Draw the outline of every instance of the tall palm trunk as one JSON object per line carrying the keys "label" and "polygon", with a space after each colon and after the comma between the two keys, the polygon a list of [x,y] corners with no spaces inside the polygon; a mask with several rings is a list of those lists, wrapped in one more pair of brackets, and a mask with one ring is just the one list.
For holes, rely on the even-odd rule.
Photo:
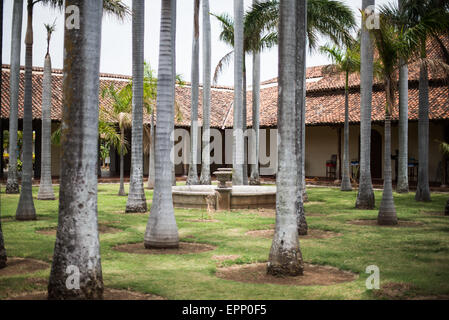
{"label": "tall palm trunk", "polygon": [[210,114],[211,92],[211,34],[210,15],[209,0],[203,0],[202,6],[203,28],[203,115],[202,138],[202,160],[201,171],[200,184],[205,185],[211,185],[210,164]]}
{"label": "tall palm trunk", "polygon": [[243,140],[244,145],[243,152],[243,185],[248,185],[248,162],[247,164],[248,156],[248,139],[246,134],[247,132],[247,84],[246,61],[246,50],[244,47],[243,54],[243,70],[242,74],[243,86],[242,85],[243,91],[242,117],[243,120],[242,125],[242,130],[244,135]]}
{"label": "tall palm trunk", "polygon": [[[398,140],[399,148],[398,162],[397,185],[397,193],[409,193],[408,168],[408,66],[403,59],[400,60],[399,83],[399,142]],[[398,5],[401,10],[404,0],[398,0]]]}
{"label": "tall palm trunk", "polygon": [[299,245],[297,225],[296,202],[291,200],[297,198],[298,191],[297,176],[291,172],[297,172],[298,163],[295,152],[297,143],[295,100],[295,67],[296,58],[295,15],[305,17],[304,11],[297,15],[295,3],[301,2],[298,11],[305,7],[305,0],[298,1],[292,0],[281,0],[280,5],[279,36],[279,97],[278,120],[278,130],[280,137],[278,171],[276,177],[277,190],[276,199],[276,228],[270,252],[267,273],[273,275],[280,275],[297,276],[303,273],[302,257]]}
{"label": "tall palm trunk", "polygon": [[173,127],[172,125],[174,117],[173,98],[174,88],[173,67],[173,58],[172,51],[174,46],[171,34],[172,28],[176,28],[176,22],[172,20],[172,9],[173,11],[172,0],[162,0],[160,38],[158,79],[157,92],[157,119],[155,165],[156,170],[154,195],[150,214],[144,238],[146,248],[157,247],[167,248],[178,247],[179,243],[178,229],[176,223],[174,212],[172,197],[172,180],[171,176],[172,162],[170,154],[173,146],[171,139]]}
{"label": "tall palm trunk", "polygon": [[[39,191],[37,196],[38,200],[54,200],[55,197],[52,185],[51,166],[51,105],[52,83],[52,78],[51,57],[49,53],[49,47],[48,47],[45,59],[44,68],[42,96],[42,140],[41,144],[42,152],[41,170],[40,185]],[[48,43],[51,41],[48,38]]]}
{"label": "tall palm trunk", "polygon": [[303,148],[303,144],[304,142],[302,138],[305,133],[305,128],[302,123],[305,122],[306,84],[306,70],[304,67],[306,64],[306,50],[307,44],[306,33],[302,31],[307,29],[307,1],[301,1],[296,4],[296,55],[295,64],[296,62],[295,95],[296,121],[295,125],[296,129],[296,151],[297,173],[297,184],[298,186],[296,198],[296,209],[298,233],[300,235],[307,235],[308,231],[308,227],[305,215],[303,195],[305,184],[303,184],[304,173],[303,162],[305,155]]}
{"label": "tall palm trunk", "polygon": [[[175,111],[176,105],[175,107],[176,95],[176,28],[172,28],[171,33],[171,40],[173,44],[172,53],[172,59],[173,63],[172,74],[174,85],[172,91],[173,89],[172,105]],[[172,0],[172,22],[173,20],[176,26],[176,22],[177,16],[176,10],[177,6],[177,0]],[[173,160],[172,169],[172,186],[176,186],[177,183],[176,178],[176,168],[175,163]],[[175,123],[173,118],[172,123],[173,131],[174,133],[175,127]],[[174,148],[174,140],[173,142],[173,150]]]}
{"label": "tall palm trunk", "polygon": [[408,67],[402,60],[399,75],[399,142],[398,170],[397,193],[409,193],[408,168]]}
{"label": "tall palm trunk", "polygon": [[387,97],[386,98],[387,104],[385,119],[385,133],[384,142],[385,146],[384,153],[384,185],[382,199],[378,215],[378,225],[395,225],[398,223],[396,211],[393,197],[392,178],[391,153],[391,109],[393,105],[393,91],[391,79],[386,81],[385,89]]}
{"label": "tall palm trunk", "polygon": [[28,17],[26,38],[25,42],[26,46],[25,65],[25,78],[23,124],[23,157],[22,180],[21,191],[18,206],[16,212],[16,220],[36,220],[36,214],[32,192],[33,164],[32,150],[33,146],[32,113],[32,62],[33,40],[32,17],[33,19],[33,4],[32,0],[28,0],[27,11]]}
{"label": "tall palm trunk", "polygon": [[133,32],[133,87],[132,110],[132,144],[131,167],[130,184],[126,212],[138,212],[143,213],[147,211],[147,206],[144,188],[143,174],[144,170],[143,159],[143,92],[144,70],[144,35],[145,13],[145,5],[144,0],[133,0],[132,3],[133,16],[132,20]]}
{"label": "tall palm trunk", "polygon": [[[6,265],[7,260],[7,256],[5,248],[1,222],[1,210],[0,213],[0,269],[4,268]],[[0,0],[0,47],[1,45],[0,52],[0,62],[1,60],[2,49],[3,41],[3,0]],[[0,160],[1,161],[3,161],[3,149],[1,149]],[[1,173],[0,177],[2,177],[3,171],[3,167],[1,164],[0,168],[1,170],[0,175]],[[1,99],[0,101],[0,115],[2,106]],[[0,132],[1,134],[3,130],[1,124],[0,125]],[[2,77],[0,74],[0,82],[1,84]],[[1,98],[1,87],[0,89],[0,100]],[[1,145],[3,145],[3,140],[1,140]],[[2,133],[1,135],[2,139],[3,137]],[[0,118],[0,123],[1,123],[1,119]]]}
{"label": "tall palm trunk", "polygon": [[[65,107],[63,111],[63,119],[61,173],[58,227],[51,271],[48,288],[48,299],[103,299],[103,286],[97,214],[97,161],[99,93],[99,75],[101,40],[102,1],[66,0],[65,6],[75,5],[80,8],[80,19],[83,23],[80,29],[65,29],[64,47],[66,53],[64,57],[64,72],[63,99]],[[72,272],[79,270],[79,289],[67,287],[68,271]]]}
{"label": "tall palm trunk", "polygon": [[149,162],[149,174],[147,186],[148,189],[153,189],[155,185],[155,143],[154,122],[154,111],[152,111],[150,129],[150,141]]}
{"label": "tall palm trunk", "polygon": [[233,185],[243,185],[243,172],[244,142],[242,128],[243,130],[243,73],[243,61],[242,61],[244,50],[244,28],[243,21],[244,17],[243,12],[243,0],[234,0],[234,19],[235,23],[234,38],[234,99],[233,122],[233,170],[232,181]]}
{"label": "tall palm trunk", "polygon": [[198,110],[199,88],[199,12],[200,0],[193,0],[194,6],[193,34],[192,45],[192,54],[191,77],[192,86],[191,89],[191,140],[190,161],[188,177],[186,183],[188,185],[195,185],[199,184],[198,178],[197,165],[198,161],[197,157],[198,143]]}
{"label": "tall palm trunk", "polygon": [[350,179],[349,150],[349,73],[350,72],[346,71],[345,80],[345,112],[344,135],[344,143],[343,166],[343,171],[341,187],[341,191],[352,191],[352,188]]}
{"label": "tall palm trunk", "polygon": [[[429,88],[428,69],[426,64],[422,61],[420,69],[419,92],[419,111],[418,134],[418,149],[419,157],[418,180],[417,189],[415,197],[416,201],[431,201],[429,182],[429,165],[428,161],[429,155],[428,156],[429,146]],[[421,58],[426,59],[426,42],[424,38],[421,45]]]}
{"label": "tall palm trunk", "polygon": [[10,78],[10,104],[9,127],[9,153],[8,174],[6,188],[6,193],[11,194],[15,194],[19,193],[19,188],[17,172],[17,142],[18,120],[18,100],[19,92],[20,70],[21,44],[23,9],[23,0],[14,1],[12,21],[11,44],[11,55]]}
{"label": "tall palm trunk", "polygon": [[[372,183],[370,163],[371,145],[371,123],[372,101],[373,71],[373,44],[365,19],[362,15],[361,48],[361,108],[360,112],[361,116],[360,133],[360,177],[359,188],[356,203],[356,208],[361,209],[374,209],[375,201]],[[366,10],[366,8],[375,4],[375,0],[362,0],[362,10]]]}
{"label": "tall palm trunk", "polygon": [[120,174],[120,184],[118,196],[126,196],[124,185],[124,134],[125,136],[124,128],[122,127],[120,127]]}
{"label": "tall palm trunk", "polygon": [[[252,129],[253,129],[251,137],[252,141],[252,146],[251,153],[253,158],[253,162],[250,167],[250,185],[260,185],[259,164],[259,143],[260,121],[260,69],[261,65],[259,52],[253,52],[253,68],[252,91]],[[253,5],[259,1],[257,0],[253,0]]]}

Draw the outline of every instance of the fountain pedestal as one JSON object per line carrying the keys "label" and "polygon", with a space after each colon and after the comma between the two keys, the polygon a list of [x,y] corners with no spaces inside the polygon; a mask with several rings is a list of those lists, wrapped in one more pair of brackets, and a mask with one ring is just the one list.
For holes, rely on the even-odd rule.
{"label": "fountain pedestal", "polygon": [[232,187],[228,186],[228,182],[232,181],[232,172],[228,169],[220,169],[214,173],[219,181],[219,185],[216,191],[216,211],[231,211],[231,197]]}

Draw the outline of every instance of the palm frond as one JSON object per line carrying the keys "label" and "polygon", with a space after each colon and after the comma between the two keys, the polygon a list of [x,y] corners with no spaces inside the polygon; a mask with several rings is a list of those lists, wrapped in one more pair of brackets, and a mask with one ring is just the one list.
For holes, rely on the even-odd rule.
{"label": "palm frond", "polygon": [[234,54],[234,50],[228,52],[225,56],[221,58],[216,67],[215,70],[213,79],[213,83],[216,84],[218,80],[219,75],[221,74],[224,68],[225,67],[229,65],[232,59]]}

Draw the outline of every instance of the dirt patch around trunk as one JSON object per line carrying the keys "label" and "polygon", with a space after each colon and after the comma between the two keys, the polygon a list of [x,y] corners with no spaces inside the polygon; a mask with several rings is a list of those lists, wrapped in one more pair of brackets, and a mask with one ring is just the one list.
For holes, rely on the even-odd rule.
{"label": "dirt patch around trunk", "polygon": [[[141,293],[127,290],[119,290],[115,289],[105,288],[104,291],[104,300],[165,300],[164,298],[156,295],[148,294]],[[26,293],[8,298],[5,300],[47,300],[47,291],[38,291],[36,292]]]}
{"label": "dirt patch around trunk", "polygon": [[154,255],[167,254],[179,255],[188,254],[195,254],[214,250],[216,248],[210,245],[198,243],[182,242],[179,243],[179,248],[165,249],[151,248],[153,249],[147,249],[144,247],[144,243],[140,242],[141,243],[126,244],[115,246],[114,250],[122,252],[130,253],[135,254],[156,254]]}
{"label": "dirt patch around trunk", "polygon": [[352,220],[347,222],[347,223],[355,225],[364,226],[385,227],[393,227],[397,228],[408,227],[418,227],[423,225],[424,224],[420,222],[410,221],[399,220],[397,225],[388,226],[382,225],[378,225],[377,220],[371,219],[367,219],[363,220]]}
{"label": "dirt patch around trunk", "polygon": [[[299,240],[306,239],[325,239],[340,236],[342,236],[342,234],[329,231],[327,231],[316,229],[309,229],[307,235],[303,236],[299,236]],[[253,237],[259,237],[272,239],[274,235],[274,229],[269,229],[267,230],[255,230],[246,232],[245,235]]]}
{"label": "dirt patch around trunk", "polygon": [[[112,234],[121,232],[122,230],[102,224],[99,224],[98,229],[100,234]],[[36,233],[49,236],[56,236],[57,228],[58,227],[52,227],[54,228],[49,228],[36,230]]]}
{"label": "dirt patch around trunk", "polygon": [[49,264],[45,262],[37,260],[24,258],[12,258],[8,257],[7,264],[6,268],[0,269],[0,277],[7,276],[12,276],[16,275],[23,274],[33,273],[40,270],[44,270],[49,268]]}
{"label": "dirt patch around trunk", "polygon": [[391,282],[381,285],[380,290],[373,290],[373,294],[376,298],[380,299],[397,300],[449,300],[449,295],[445,294],[441,295],[440,294],[430,295],[423,295],[418,293],[418,288],[412,284],[408,283],[402,283]]}
{"label": "dirt patch around trunk", "polygon": [[255,263],[257,264],[239,265],[218,269],[216,274],[218,278],[229,280],[248,283],[285,285],[308,286],[318,285],[323,286],[353,281],[357,278],[356,274],[347,271],[343,271],[333,267],[308,264],[304,264],[304,273],[302,276],[292,277],[275,277],[267,274],[267,263]]}

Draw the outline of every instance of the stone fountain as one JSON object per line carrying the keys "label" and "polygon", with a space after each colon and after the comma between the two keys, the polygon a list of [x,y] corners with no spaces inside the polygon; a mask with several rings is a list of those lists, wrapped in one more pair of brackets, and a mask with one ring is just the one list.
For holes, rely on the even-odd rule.
{"label": "stone fountain", "polygon": [[260,208],[271,209],[275,209],[276,199],[276,186],[232,186],[232,168],[222,168],[213,173],[219,182],[219,186],[211,185],[198,185],[180,186],[172,187],[172,191],[174,207],[179,208],[190,208],[207,209],[211,201],[215,201],[215,209],[228,211],[232,209],[256,209]]}

